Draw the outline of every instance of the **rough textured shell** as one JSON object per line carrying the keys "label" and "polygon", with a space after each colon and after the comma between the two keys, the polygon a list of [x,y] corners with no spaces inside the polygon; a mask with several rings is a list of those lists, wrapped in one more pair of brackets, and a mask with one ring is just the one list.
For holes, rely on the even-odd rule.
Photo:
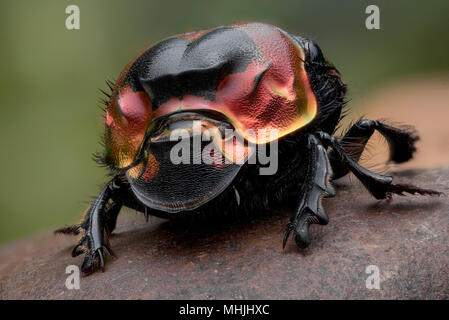
{"label": "rough textured shell", "polygon": [[128,165],[137,151],[152,120],[165,115],[184,110],[211,110],[226,116],[240,134],[252,142],[262,143],[270,140],[270,136],[265,136],[264,140],[255,141],[254,132],[263,129],[277,129],[280,137],[284,136],[301,128],[313,120],[317,112],[317,101],[311,89],[303,61],[305,52],[289,34],[271,25],[256,23],[246,23],[215,28],[171,37],[155,44],[138,55],[123,71],[114,90],[111,103],[107,109],[106,134],[106,161],[120,167]]}

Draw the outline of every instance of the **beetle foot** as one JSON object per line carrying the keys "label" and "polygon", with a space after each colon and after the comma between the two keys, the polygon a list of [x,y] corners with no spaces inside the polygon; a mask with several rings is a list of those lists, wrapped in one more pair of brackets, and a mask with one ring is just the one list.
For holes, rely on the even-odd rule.
{"label": "beetle foot", "polygon": [[321,212],[322,218],[314,213],[309,211],[305,211],[299,215],[297,219],[288,224],[286,233],[285,233],[283,241],[283,248],[284,248],[291,233],[294,232],[295,236],[295,241],[298,247],[302,249],[306,248],[310,245],[311,241],[309,232],[309,228],[311,224],[319,224],[324,225],[328,223],[328,219],[326,213],[323,211]]}
{"label": "beetle foot", "polygon": [[88,276],[98,270],[102,270],[104,273],[105,267],[105,256],[106,250],[113,256],[115,256],[114,252],[111,249],[109,244],[108,237],[107,233],[105,233],[105,243],[103,244],[94,246],[94,242],[88,232],[84,232],[84,229],[81,229],[82,236],[80,241],[78,243],[74,248],[72,252],[72,257],[80,256],[78,255],[82,254],[86,254],[82,264],[81,269],[84,276]]}
{"label": "beetle foot", "polygon": [[81,268],[82,271],[85,276],[89,275],[100,269],[104,272],[104,268],[105,264],[104,259],[104,255],[103,248],[100,248],[96,250],[90,250],[89,252],[85,257],[82,265]]}

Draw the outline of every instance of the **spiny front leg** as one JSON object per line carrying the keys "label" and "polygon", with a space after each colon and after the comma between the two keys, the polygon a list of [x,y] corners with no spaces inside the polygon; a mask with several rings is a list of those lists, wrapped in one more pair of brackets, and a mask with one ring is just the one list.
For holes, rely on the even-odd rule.
{"label": "spiny front leg", "polygon": [[309,234],[309,225],[315,223],[323,225],[328,223],[329,219],[321,203],[323,196],[335,196],[335,191],[330,183],[330,179],[332,174],[326,150],[318,139],[311,134],[308,139],[306,167],[306,175],[302,188],[298,207],[289,224],[283,240],[283,247],[285,248],[286,243],[291,232],[295,232],[295,241],[300,248],[306,248],[311,242]]}
{"label": "spiny front leg", "polygon": [[[118,179],[114,179],[103,189],[97,198],[87,211],[82,222],[78,225],[60,229],[55,231],[55,233],[64,233],[81,234],[80,240],[73,250],[71,255],[74,257],[84,253],[85,257],[81,269],[84,274],[88,275],[100,268],[104,270],[105,247],[112,255],[113,253],[109,244],[108,237],[114,228],[118,214],[122,205],[119,201],[113,199],[113,196],[117,194],[121,187],[118,183]],[[112,204],[107,203],[112,199]]]}

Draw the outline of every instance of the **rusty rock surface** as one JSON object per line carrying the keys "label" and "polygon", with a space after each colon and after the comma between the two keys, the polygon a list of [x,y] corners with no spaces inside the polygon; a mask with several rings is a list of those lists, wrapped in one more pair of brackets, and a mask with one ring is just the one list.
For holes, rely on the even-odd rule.
{"label": "rusty rock surface", "polygon": [[[288,212],[274,214],[270,217],[243,224],[221,226],[212,230],[196,231],[182,230],[162,220],[153,218],[150,223],[145,223],[143,215],[122,213],[117,231],[110,241],[119,258],[108,257],[106,270],[81,279],[80,290],[69,290],[64,286],[67,276],[65,272],[67,265],[80,265],[83,257],[71,258],[70,253],[76,241],[75,237],[47,235],[23,241],[0,249],[0,299],[280,299],[399,299],[449,299],[449,199],[447,195],[439,197],[395,196],[392,201],[375,201],[358,183],[343,179],[336,183],[338,193],[336,198],[324,200],[324,205],[331,220],[327,226],[312,225],[312,244],[304,251],[300,251],[292,239],[282,251],[282,239],[289,216]],[[449,180],[449,168],[395,172],[395,180],[448,192]],[[366,268],[370,265],[378,266],[380,273],[380,290],[366,288]]]}

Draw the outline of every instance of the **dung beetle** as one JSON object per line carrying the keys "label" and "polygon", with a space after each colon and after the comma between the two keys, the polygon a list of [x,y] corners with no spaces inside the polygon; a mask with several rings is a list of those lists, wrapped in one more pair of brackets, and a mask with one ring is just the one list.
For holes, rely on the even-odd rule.
{"label": "dung beetle", "polygon": [[[412,158],[418,136],[411,127],[393,127],[381,121],[363,119],[356,121],[340,139],[333,137],[345,112],[345,95],[347,88],[335,66],[326,59],[317,44],[307,38],[291,34],[274,26],[261,23],[241,23],[169,37],[144,50],[126,66],[115,83],[109,83],[111,94],[107,93],[105,116],[104,152],[97,159],[109,168],[112,178],[86,212],[80,224],[60,229],[56,232],[79,235],[80,239],[71,255],[85,254],[82,270],[86,275],[105,266],[105,249],[112,253],[108,239],[115,227],[118,214],[123,206],[148,214],[174,220],[186,217],[197,219],[208,217],[209,223],[217,223],[220,216],[228,217],[269,212],[284,204],[293,202],[297,205],[283,239],[284,248],[291,232],[300,249],[310,245],[309,224],[327,224],[329,219],[321,204],[322,198],[336,196],[331,181],[352,172],[376,199],[384,199],[402,193],[436,195],[440,192],[392,182],[392,177],[371,172],[357,163],[367,142],[376,130],[385,137],[390,149],[390,161],[402,163]],[[189,162],[173,163],[171,156],[175,143],[167,137],[176,130],[185,129],[189,139],[194,137],[194,122],[200,122],[200,131],[209,130],[213,135],[216,146],[230,144],[243,150],[243,161],[207,162]],[[259,171],[263,164],[249,162],[251,148],[266,145],[277,141],[277,169],[274,174],[262,175]],[[267,129],[276,130],[277,136],[258,139],[244,132]],[[243,139],[229,139],[221,134],[224,129],[232,129]],[[197,157],[192,152],[188,159]]]}

